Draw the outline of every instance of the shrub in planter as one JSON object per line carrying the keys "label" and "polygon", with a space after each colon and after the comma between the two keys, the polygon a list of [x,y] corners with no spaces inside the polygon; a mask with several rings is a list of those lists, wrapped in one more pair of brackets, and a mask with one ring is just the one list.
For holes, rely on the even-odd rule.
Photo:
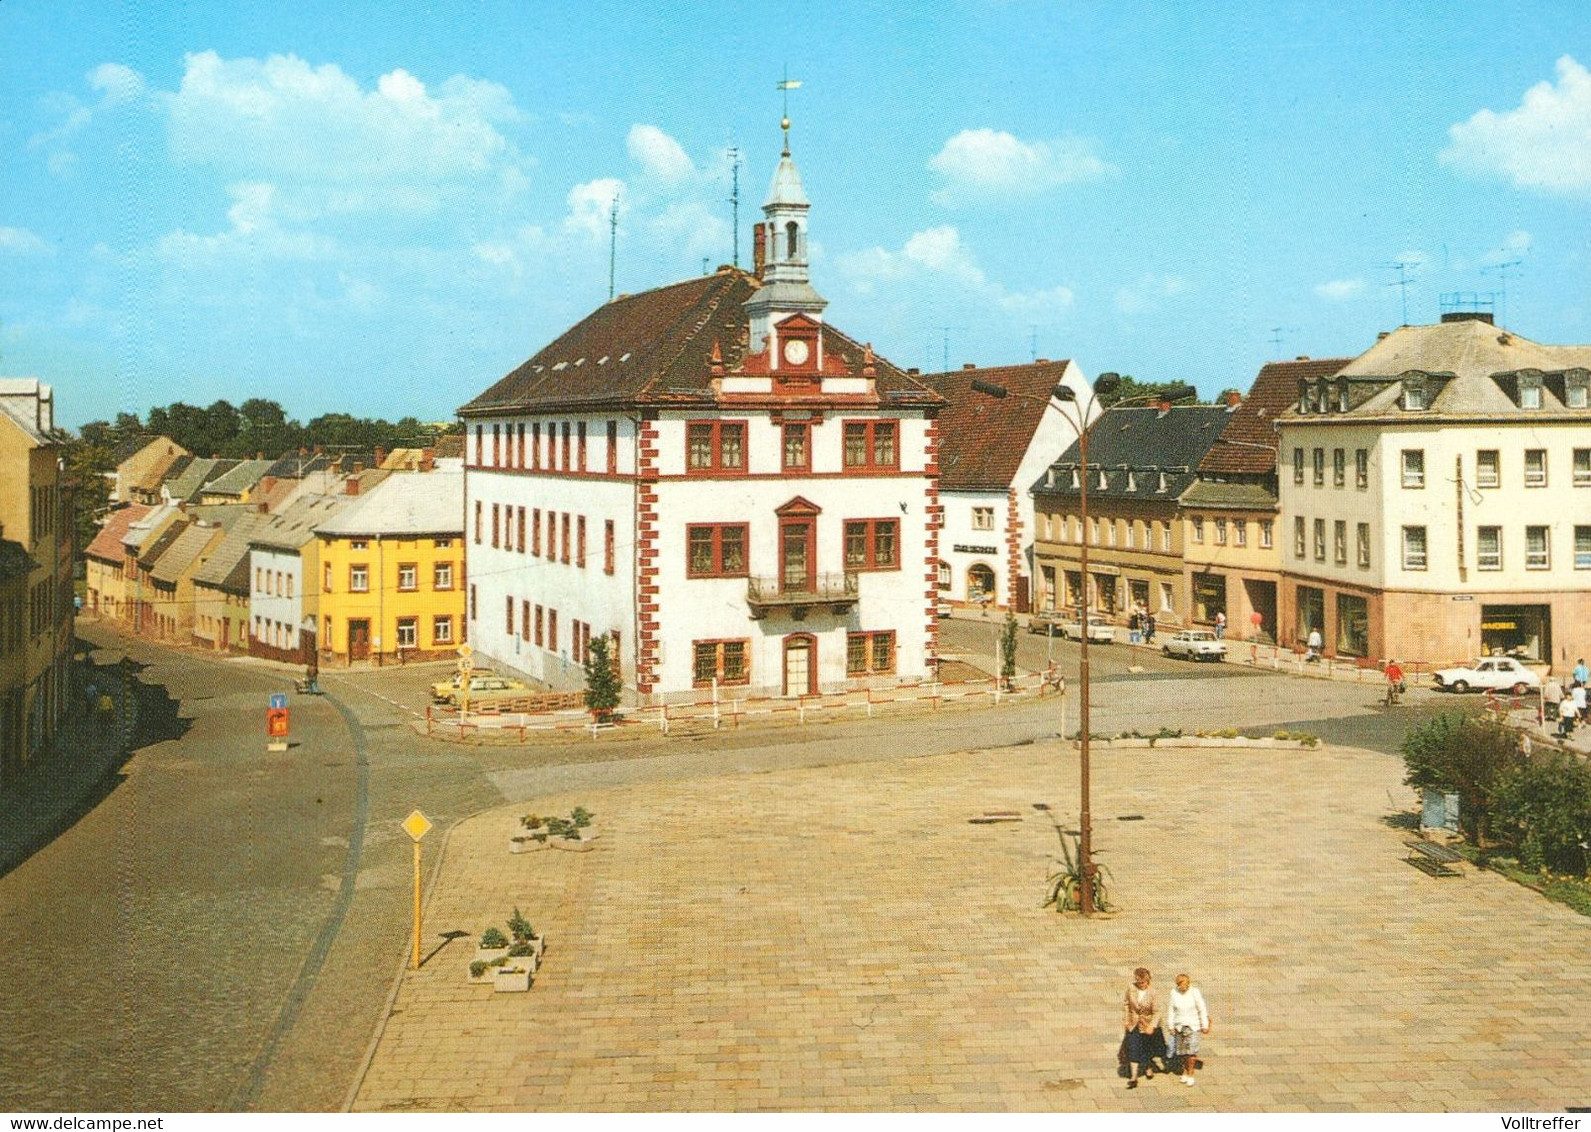
{"label": "shrub in planter", "polygon": [[491,950],[509,947],[509,940],[500,929],[492,926],[482,931],[479,942],[479,948],[487,950]]}
{"label": "shrub in planter", "polygon": [[[535,935],[532,925],[522,914],[517,905],[507,922],[508,929],[515,943],[520,944],[530,941]],[[512,950],[509,954],[515,954]]]}
{"label": "shrub in planter", "polygon": [[1520,863],[1527,869],[1584,875],[1588,858],[1582,847],[1583,831],[1591,830],[1591,771],[1576,757],[1555,752],[1526,760],[1503,784],[1496,796],[1496,833],[1517,848]]}
{"label": "shrub in planter", "polygon": [[580,806],[576,806],[571,813],[570,820],[576,828],[584,828],[592,824],[594,816],[591,812]]}
{"label": "shrub in planter", "polygon": [[472,979],[480,979],[484,978],[490,968],[490,963],[485,960],[475,960],[470,963],[469,968],[470,975]]}
{"label": "shrub in planter", "polygon": [[1448,713],[1431,718],[1411,729],[1405,736],[1401,749],[1408,771],[1405,783],[1418,789],[1433,789],[1457,793],[1460,799],[1460,826],[1465,839],[1476,846],[1487,841],[1499,793],[1524,762],[1518,733],[1504,723],[1457,713]]}

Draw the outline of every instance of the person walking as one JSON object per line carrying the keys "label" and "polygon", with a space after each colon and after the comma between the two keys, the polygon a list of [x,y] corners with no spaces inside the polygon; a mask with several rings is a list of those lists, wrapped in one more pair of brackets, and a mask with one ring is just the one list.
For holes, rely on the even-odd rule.
{"label": "person walking", "polygon": [[1151,973],[1146,967],[1138,967],[1134,973],[1134,982],[1125,993],[1125,1038],[1129,1077],[1127,1088],[1137,1089],[1140,1066],[1144,1068],[1145,1076],[1152,1077],[1154,1072],[1151,1060],[1155,1052],[1152,1045],[1152,1036],[1161,1023],[1157,994],[1151,987]]}
{"label": "person walking", "polygon": [[1549,677],[1543,685],[1544,722],[1555,722],[1558,718],[1560,705],[1564,698],[1564,691],[1557,678]]}
{"label": "person walking", "polygon": [[1591,683],[1591,669],[1588,669],[1585,659],[1583,657],[1577,659],[1577,663],[1572,670],[1570,679],[1583,685]]}
{"label": "person walking", "polygon": [[1214,624],[1214,630],[1217,640],[1223,639],[1227,621],[1224,611],[1218,611],[1215,617]]}
{"label": "person walking", "polygon": [[1192,985],[1189,974],[1179,973],[1175,979],[1175,988],[1168,997],[1165,1028],[1167,1034],[1168,1058],[1181,1058],[1181,1082],[1190,1087],[1196,1084],[1195,1073],[1199,1063],[1200,1035],[1210,1033],[1210,1021],[1208,1009],[1201,991]]}
{"label": "person walking", "polygon": [[1577,711],[1575,702],[1571,695],[1566,695],[1559,704],[1558,729],[1558,737],[1567,740],[1572,738],[1577,720]]}
{"label": "person walking", "polygon": [[1306,660],[1314,662],[1319,661],[1323,644],[1323,639],[1320,629],[1316,627],[1311,629],[1307,638],[1307,649]]}
{"label": "person walking", "polygon": [[1153,613],[1147,613],[1143,622],[1144,644],[1153,644],[1156,631],[1156,620]]}

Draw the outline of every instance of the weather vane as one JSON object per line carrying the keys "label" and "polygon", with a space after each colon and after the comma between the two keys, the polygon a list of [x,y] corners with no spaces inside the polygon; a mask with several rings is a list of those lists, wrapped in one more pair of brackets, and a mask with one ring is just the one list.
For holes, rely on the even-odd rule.
{"label": "weather vane", "polygon": [[781,91],[783,96],[782,118],[781,125],[784,137],[783,156],[790,156],[789,142],[788,138],[790,126],[790,121],[788,115],[788,91],[800,88],[802,84],[801,80],[789,80],[788,75],[788,69],[786,65],[784,72],[784,76],[777,85],[777,89]]}

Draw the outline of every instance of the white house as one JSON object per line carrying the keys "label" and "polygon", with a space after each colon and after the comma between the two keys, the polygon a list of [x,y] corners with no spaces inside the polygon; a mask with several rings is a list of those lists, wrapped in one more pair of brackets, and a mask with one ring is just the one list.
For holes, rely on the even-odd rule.
{"label": "white house", "polygon": [[1441,661],[1505,652],[1561,670],[1586,652],[1591,628],[1591,346],[1544,346],[1495,327],[1487,314],[1445,315],[1441,324],[1400,327],[1332,376],[1300,382],[1298,406],[1280,417],[1280,529],[1284,566],[1281,619],[1284,641],[1320,627],[1329,653]]}
{"label": "white house", "polygon": [[823,320],[825,302],[809,284],[808,203],[787,146],[755,237],[756,273],[731,269],[606,303],[465,406],[469,639],[478,657],[556,686],[576,686],[591,638],[609,636],[625,683],[644,696],[699,692],[716,685],[786,696],[928,675],[936,655],[937,463],[939,396]]}
{"label": "white house", "polygon": [[[954,607],[990,607],[1021,612],[1046,607],[1045,597],[1034,589],[1035,512],[1030,486],[1078,437],[1077,426],[1086,410],[1090,422],[1100,414],[1088,382],[1074,362],[1040,360],[1032,364],[982,368],[969,365],[960,370],[925,376],[922,380],[949,402],[940,416],[940,500],[944,515],[939,539],[938,586],[942,600]],[[974,380],[1002,387],[1008,394],[1001,399],[971,389]],[[1074,400],[1060,400],[1052,395],[1058,386],[1072,390]]]}
{"label": "white house", "polygon": [[304,633],[314,634],[317,629],[318,603],[318,543],[314,528],[333,517],[352,497],[312,495],[301,498],[282,512],[259,524],[250,538],[249,653],[292,662],[303,659]]}

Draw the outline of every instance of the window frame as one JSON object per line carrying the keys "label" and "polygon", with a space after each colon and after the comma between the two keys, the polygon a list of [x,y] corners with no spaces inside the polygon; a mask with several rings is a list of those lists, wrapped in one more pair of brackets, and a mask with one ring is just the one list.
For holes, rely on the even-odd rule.
{"label": "window frame", "polygon": [[[812,423],[809,421],[781,422],[780,431],[780,451],[781,469],[784,474],[810,474],[812,467]],[[799,441],[802,459],[798,462],[792,462],[790,458],[790,449],[792,438],[800,437]]]}
{"label": "window frame", "polygon": [[1591,525],[1577,524],[1573,526],[1572,534],[1573,568],[1577,570],[1591,570]]}
{"label": "window frame", "polygon": [[[686,525],[685,558],[685,575],[687,579],[749,578],[749,523],[736,523],[691,523]],[[724,533],[729,530],[739,531],[741,540],[741,563],[738,569],[726,570],[724,566]],[[708,532],[713,566],[709,569],[700,571],[696,569],[694,550],[696,544],[694,540],[698,532]]]}
{"label": "window frame", "polygon": [[1346,486],[1346,451],[1343,447],[1333,448],[1332,466],[1333,470],[1333,486],[1340,488]]}
{"label": "window frame", "polygon": [[[1528,571],[1549,571],[1551,567],[1551,528],[1547,525],[1526,525],[1525,530],[1525,549],[1524,568]],[[1531,548],[1532,533],[1539,533],[1541,541],[1541,548],[1538,552]]]}
{"label": "window frame", "polygon": [[[451,559],[446,561],[437,561],[433,563],[433,590],[440,592],[450,592],[454,590],[453,571],[454,563]],[[443,575],[445,570],[445,582]]]}
{"label": "window frame", "polygon": [[[744,475],[748,473],[750,429],[748,419],[728,419],[708,418],[687,420],[685,430],[685,474],[689,476]],[[727,466],[723,460],[723,445],[725,429],[738,429],[740,436],[740,464]],[[709,457],[707,464],[700,466],[693,463],[692,451],[695,440],[692,431],[706,428]]]}
{"label": "window frame", "polygon": [[1586,487],[1591,487],[1591,448],[1574,448],[1573,453],[1572,476],[1572,486],[1577,488]]}
{"label": "window frame", "polygon": [[[750,685],[752,667],[751,642],[749,638],[721,638],[692,640],[692,687],[704,688],[713,686],[715,679],[719,687]],[[730,678],[727,674],[726,658],[728,650],[725,646],[739,646],[741,655],[741,671],[738,678]],[[713,675],[705,678],[701,677],[703,649],[712,649]]]}
{"label": "window frame", "polygon": [[[1495,489],[1501,487],[1501,461],[1499,449],[1484,449],[1476,451],[1475,485],[1477,489]],[[1488,462],[1484,457],[1490,457],[1488,469]]]}
{"label": "window frame", "polygon": [[[1544,488],[1548,486],[1548,450],[1544,448],[1524,449],[1523,458],[1524,473],[1523,486],[1529,489]],[[1532,469],[1533,457],[1537,462],[1537,468]]]}
{"label": "window frame", "polygon": [[370,593],[370,576],[368,563],[350,563],[348,568],[349,578],[348,593]]}
{"label": "window frame", "polygon": [[[395,628],[395,649],[418,649],[419,643],[418,623],[419,619],[417,615],[397,618]],[[404,642],[405,629],[408,630],[409,640]]]}
{"label": "window frame", "polygon": [[1357,522],[1356,527],[1356,561],[1359,568],[1368,569],[1371,564],[1370,529],[1370,524],[1366,522]]}
{"label": "window frame", "polygon": [[[870,418],[841,420],[842,470],[846,473],[895,473],[901,470],[901,422],[896,419]],[[850,441],[854,431],[860,429],[864,461],[852,462]],[[884,462],[878,459],[880,434],[887,434],[891,437],[892,459]]]}
{"label": "window frame", "polygon": [[[397,575],[396,592],[403,593],[419,592],[418,573],[418,562],[398,562],[397,567]],[[406,586],[404,579],[406,571],[410,580]]]}
{"label": "window frame", "polygon": [[[1411,572],[1423,572],[1429,570],[1429,551],[1428,528],[1424,525],[1405,525],[1401,527],[1402,569]],[[1412,539],[1413,532],[1418,532],[1418,546],[1417,558],[1413,552]]]}
{"label": "window frame", "polygon": [[[883,518],[849,518],[842,522],[842,558],[845,572],[866,572],[897,571],[902,568],[901,539],[900,523],[898,518],[887,517]],[[894,549],[892,562],[881,564],[878,559],[878,532],[883,525],[891,528]],[[864,550],[861,562],[853,562],[851,554],[852,527],[863,527]]]}
{"label": "window frame", "polygon": [[1400,484],[1403,489],[1414,490],[1424,490],[1426,482],[1425,449],[1402,449],[1400,455]]}
{"label": "window frame", "polygon": [[[896,630],[876,630],[872,631],[853,631],[847,633],[846,674],[848,678],[861,678],[894,675],[898,667]],[[888,666],[879,666],[877,648],[880,643],[888,643]],[[859,666],[853,664],[853,653],[859,644],[863,663]]]}
{"label": "window frame", "polygon": [[[1504,569],[1502,527],[1498,525],[1478,525],[1476,531],[1476,570],[1481,571],[1500,571]],[[1485,541],[1489,532],[1493,542],[1492,550],[1488,553],[1485,549]]]}

